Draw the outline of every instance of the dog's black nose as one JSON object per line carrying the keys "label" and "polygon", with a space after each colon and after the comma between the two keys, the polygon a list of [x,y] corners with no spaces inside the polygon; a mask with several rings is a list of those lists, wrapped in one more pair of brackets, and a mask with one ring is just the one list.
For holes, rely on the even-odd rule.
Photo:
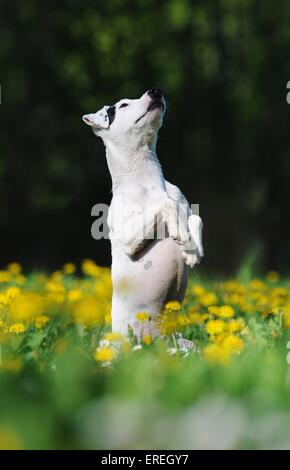
{"label": "dog's black nose", "polygon": [[149,96],[153,99],[157,99],[162,97],[163,94],[160,88],[158,87],[154,87],[152,88],[147,92]]}

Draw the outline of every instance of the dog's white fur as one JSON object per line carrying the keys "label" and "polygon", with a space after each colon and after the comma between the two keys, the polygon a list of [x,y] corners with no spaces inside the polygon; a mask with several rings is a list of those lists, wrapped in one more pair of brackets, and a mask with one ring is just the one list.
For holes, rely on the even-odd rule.
{"label": "dog's white fur", "polygon": [[[126,334],[130,325],[138,335],[138,326],[136,320],[136,313],[145,311],[151,314],[153,328],[150,334],[157,335],[157,328],[154,321],[168,300],[178,300],[182,302],[187,284],[187,265],[193,267],[203,255],[201,235],[202,223],[198,215],[193,215],[185,198],[178,187],[165,180],[156,153],[157,136],[162,123],[166,107],[163,95],[160,99],[160,106],[151,106],[154,99],[150,93],[146,91],[140,99],[131,100],[124,99],[115,104],[115,117],[110,125],[109,109],[108,105],[96,113],[83,116],[83,120],[92,127],[93,132],[102,139],[106,147],[106,156],[112,179],[113,195],[109,211],[108,221],[112,251],[112,277],[113,287],[112,310],[112,330]],[[166,228],[165,236],[160,240],[154,238],[156,226],[163,222]],[[116,222],[120,217],[120,200],[125,211],[121,216],[121,224]],[[178,204],[182,204],[183,216],[178,219]]]}

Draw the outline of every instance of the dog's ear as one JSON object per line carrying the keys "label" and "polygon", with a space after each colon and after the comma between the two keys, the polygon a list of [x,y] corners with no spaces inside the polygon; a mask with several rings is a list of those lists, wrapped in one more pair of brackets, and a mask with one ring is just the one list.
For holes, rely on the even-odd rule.
{"label": "dog's ear", "polygon": [[84,115],[83,114],[82,119],[87,125],[91,126],[95,126],[101,129],[105,129],[109,128],[110,123],[109,120],[109,116],[107,112],[108,107],[110,106],[105,106],[100,110],[98,111],[94,114],[90,114]]}

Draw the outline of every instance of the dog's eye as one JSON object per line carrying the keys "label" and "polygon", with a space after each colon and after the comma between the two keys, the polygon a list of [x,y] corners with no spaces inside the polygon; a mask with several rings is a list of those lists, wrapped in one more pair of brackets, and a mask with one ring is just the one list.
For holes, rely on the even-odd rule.
{"label": "dog's eye", "polygon": [[120,105],[119,109],[125,107],[126,107],[130,104],[126,103],[124,103]]}

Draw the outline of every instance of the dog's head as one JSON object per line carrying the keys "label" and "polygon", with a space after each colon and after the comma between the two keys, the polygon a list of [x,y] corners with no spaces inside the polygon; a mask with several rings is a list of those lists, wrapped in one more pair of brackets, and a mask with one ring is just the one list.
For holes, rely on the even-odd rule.
{"label": "dog's head", "polygon": [[161,127],[163,118],[166,108],[165,100],[163,94],[159,88],[155,87],[147,91],[138,99],[123,99],[111,106],[105,106],[100,110],[95,113],[84,115],[82,118],[85,123],[92,127],[93,132],[98,136],[102,138],[105,144],[111,142],[117,145],[135,147],[139,145],[146,145],[156,138],[158,131]]}

